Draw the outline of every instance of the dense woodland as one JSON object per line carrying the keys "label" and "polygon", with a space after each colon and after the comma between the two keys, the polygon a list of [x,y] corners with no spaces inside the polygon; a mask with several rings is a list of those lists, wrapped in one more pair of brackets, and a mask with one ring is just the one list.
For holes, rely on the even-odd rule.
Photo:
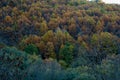
{"label": "dense woodland", "polygon": [[95,0],[90,2],[86,0],[0,0],[0,80],[120,80],[120,5],[114,4],[105,4],[99,0]]}

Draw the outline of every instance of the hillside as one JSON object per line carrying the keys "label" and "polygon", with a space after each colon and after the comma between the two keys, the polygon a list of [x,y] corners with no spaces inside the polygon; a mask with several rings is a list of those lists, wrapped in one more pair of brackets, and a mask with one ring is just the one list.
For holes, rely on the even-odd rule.
{"label": "hillside", "polygon": [[98,2],[90,2],[86,0],[1,0],[0,3],[0,73],[0,80],[58,80],[119,80],[120,70],[120,5],[112,4],[106,4],[98,0]]}

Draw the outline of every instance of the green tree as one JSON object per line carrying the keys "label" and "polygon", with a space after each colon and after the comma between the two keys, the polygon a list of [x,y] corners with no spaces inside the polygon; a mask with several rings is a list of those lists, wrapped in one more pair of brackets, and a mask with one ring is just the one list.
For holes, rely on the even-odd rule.
{"label": "green tree", "polygon": [[96,3],[101,2],[103,1],[101,0],[92,0],[90,1],[95,1]]}
{"label": "green tree", "polygon": [[96,70],[97,68],[96,72],[98,72],[94,74],[97,74],[96,78],[97,76],[97,80],[104,80],[102,79],[107,80],[119,80],[120,78],[119,74],[120,76],[120,55],[111,55],[113,56],[108,56],[107,58],[102,61],[101,65],[97,65]]}
{"label": "green tree", "polygon": [[97,48],[99,51],[100,52],[104,51],[105,52],[108,54],[118,54],[118,48],[119,50],[118,42],[119,44],[118,40],[119,39],[115,36],[107,32],[102,32],[99,34],[95,34],[92,36],[91,43],[93,47],[97,47]]}
{"label": "green tree", "polygon": [[61,48],[59,53],[60,59],[64,60],[67,64],[70,64],[71,63],[73,59],[74,49],[74,45],[70,44],[71,43],[67,43],[62,47]]}
{"label": "green tree", "polygon": [[55,61],[38,61],[40,60],[37,61],[34,63],[28,68],[26,80],[64,80],[62,78],[64,77],[61,75],[65,73],[62,73],[61,66]]}
{"label": "green tree", "polygon": [[91,42],[91,46],[92,50],[91,48],[92,51],[89,53],[91,53],[91,57],[89,58],[93,58],[92,61],[94,61],[96,63],[100,63],[102,60],[103,59],[107,57],[109,55],[114,55],[112,54],[116,55],[119,54],[119,44],[118,46],[119,42],[118,41],[119,39],[115,36],[107,32],[103,32],[99,34],[94,34],[92,37]]}
{"label": "green tree", "polygon": [[101,0],[95,0],[97,3],[103,1]]}
{"label": "green tree", "polygon": [[27,67],[30,65],[31,61],[27,54],[24,52],[20,51],[15,48],[11,48],[7,47],[8,48],[4,48],[0,50],[0,79],[3,80],[24,80],[24,79],[26,72]]}
{"label": "green tree", "polygon": [[33,44],[30,44],[26,46],[24,50],[26,53],[31,54],[39,54],[38,48]]}
{"label": "green tree", "polygon": [[87,66],[80,66],[76,68],[68,68],[65,72],[65,80],[96,80],[95,75],[93,73],[92,68],[91,68]]}

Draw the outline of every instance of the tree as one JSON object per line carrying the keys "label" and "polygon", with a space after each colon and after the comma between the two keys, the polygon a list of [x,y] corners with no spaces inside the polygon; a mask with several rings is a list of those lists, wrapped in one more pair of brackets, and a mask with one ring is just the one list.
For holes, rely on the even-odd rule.
{"label": "tree", "polygon": [[53,18],[52,20],[52,17],[48,24],[49,29],[54,30],[58,27],[59,27],[59,21],[57,19]]}
{"label": "tree", "polygon": [[94,34],[91,39],[91,48],[92,48],[90,52],[91,53],[91,57],[89,57],[94,59],[90,59],[96,63],[100,63],[102,60],[103,59],[107,57],[109,55],[114,55],[112,54],[117,55],[119,52],[119,45],[117,44],[120,44],[118,40],[119,40],[117,37],[107,32],[102,32],[99,34]]}
{"label": "tree", "polygon": [[55,59],[56,57],[55,50],[54,46],[52,42],[48,42],[46,45],[46,47],[47,51],[45,55],[49,57],[47,58],[51,58]]}
{"label": "tree", "polygon": [[26,53],[31,54],[39,54],[38,47],[37,49],[36,45],[32,44],[30,44],[26,46],[24,50]]}
{"label": "tree", "polygon": [[98,33],[103,31],[104,23],[103,21],[98,21],[95,27],[95,31],[98,32]]}
{"label": "tree", "polygon": [[15,79],[19,80],[23,80],[25,78],[26,72],[27,67],[29,66],[31,62],[30,59],[26,53],[18,50],[15,48],[11,48],[8,47],[4,48],[0,50],[0,73],[1,71],[0,75],[0,79],[3,80],[17,80]]}
{"label": "tree", "polygon": [[41,24],[40,31],[41,36],[42,35],[46,33],[48,30],[47,22],[45,21],[44,20]]}
{"label": "tree", "polygon": [[46,52],[46,45],[44,41],[41,41],[35,45],[39,48],[39,50],[43,59],[45,59],[45,56],[44,56]]}
{"label": "tree", "polygon": [[100,0],[92,0],[90,1],[95,1],[96,3],[101,2],[103,1]]}
{"label": "tree", "polygon": [[41,38],[39,36],[35,35],[29,35],[29,36],[22,40],[21,42],[28,45],[29,44],[35,44],[40,42]]}
{"label": "tree", "polygon": [[35,25],[36,31],[37,29],[40,33],[40,35],[44,35],[48,30],[47,22],[46,21],[42,21],[40,24],[40,22],[36,22]]}
{"label": "tree", "polygon": [[6,16],[5,18],[5,22],[10,23],[14,22],[13,21],[11,16]]}
{"label": "tree", "polygon": [[62,47],[60,48],[60,52],[59,53],[60,59],[64,60],[68,65],[72,62],[73,58],[74,50],[74,45],[70,44],[71,43],[67,43]]}
{"label": "tree", "polygon": [[93,46],[98,48],[100,53],[101,52],[103,51],[104,53],[104,51],[108,54],[118,54],[118,50],[119,46],[117,44],[119,43],[117,39],[119,39],[117,37],[107,32],[103,32],[99,34],[94,34],[92,37],[91,42]]}
{"label": "tree", "polygon": [[64,80],[62,79],[63,77],[62,73],[63,75],[60,65],[55,61],[41,61],[39,60],[34,63],[28,68],[26,80]]}
{"label": "tree", "polygon": [[96,80],[95,75],[93,73],[92,68],[91,68],[87,66],[80,66],[76,68],[68,68],[65,72],[65,80]]}
{"label": "tree", "polygon": [[33,44],[38,47],[38,44],[41,42],[41,38],[39,36],[35,35],[31,35],[27,36],[24,36],[26,37],[22,39],[20,43],[19,41],[19,47],[21,50],[25,49],[25,47],[31,44]]}
{"label": "tree", "polygon": [[88,56],[89,54],[86,48],[83,46],[82,45],[78,46],[76,44],[77,48],[77,54],[76,52],[75,57],[71,65],[71,66],[75,68],[81,66],[87,66],[91,64],[91,61],[90,61]]}
{"label": "tree", "polygon": [[103,2],[100,0],[96,0],[97,4],[99,2]]}
{"label": "tree", "polygon": [[107,58],[102,61],[101,65],[97,65],[96,70],[97,68],[96,72],[98,73],[94,73],[98,75],[96,76],[98,80],[104,80],[102,79],[107,80],[119,80],[120,76],[119,77],[120,73],[120,55],[111,55],[113,56],[108,56]]}
{"label": "tree", "polygon": [[54,32],[51,30],[49,30],[49,31],[45,33],[42,37],[42,40],[45,42],[49,42],[47,41],[53,42],[54,40]]}

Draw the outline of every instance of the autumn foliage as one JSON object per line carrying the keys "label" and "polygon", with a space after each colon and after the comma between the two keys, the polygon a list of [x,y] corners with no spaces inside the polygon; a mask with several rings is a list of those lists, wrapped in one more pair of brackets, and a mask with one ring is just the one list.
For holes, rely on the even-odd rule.
{"label": "autumn foliage", "polygon": [[[120,75],[120,66],[116,65],[120,63],[120,35],[120,5],[114,4],[106,4],[99,0],[94,0],[90,1],[86,0],[1,0],[0,3],[0,62],[0,70],[5,73],[0,73],[0,80],[1,76],[6,74],[3,69],[4,66],[10,72],[14,67],[16,72],[20,67],[20,71],[24,72],[17,75],[17,76],[21,76],[25,79],[26,75],[28,80],[39,80],[39,77],[41,80],[99,80],[119,80],[120,78],[118,75]],[[28,65],[31,66],[21,70],[20,66],[12,65],[11,61],[15,60],[14,64],[18,62],[23,62],[17,65],[23,64],[27,65],[21,58],[25,59],[25,53],[28,61],[32,63]],[[6,80],[10,77],[10,73],[8,78],[2,77],[2,80]],[[51,79],[45,78],[45,79],[41,76],[47,76]],[[46,72],[40,72],[43,68]],[[17,74],[13,70],[12,74]],[[10,62],[11,64],[7,64],[7,61]],[[54,74],[54,78],[50,77]],[[10,48],[14,46],[16,48]],[[18,57],[17,55],[23,55]],[[2,67],[1,64],[5,64]],[[51,65],[55,65],[52,68]],[[114,74],[116,76],[110,76]],[[10,80],[16,80],[11,78]],[[10,68],[7,66],[12,66]],[[111,69],[111,67],[114,68],[115,69]],[[57,69],[59,69],[58,71],[57,73]],[[22,71],[27,70],[29,71]],[[54,69],[55,66],[55,71]]]}

